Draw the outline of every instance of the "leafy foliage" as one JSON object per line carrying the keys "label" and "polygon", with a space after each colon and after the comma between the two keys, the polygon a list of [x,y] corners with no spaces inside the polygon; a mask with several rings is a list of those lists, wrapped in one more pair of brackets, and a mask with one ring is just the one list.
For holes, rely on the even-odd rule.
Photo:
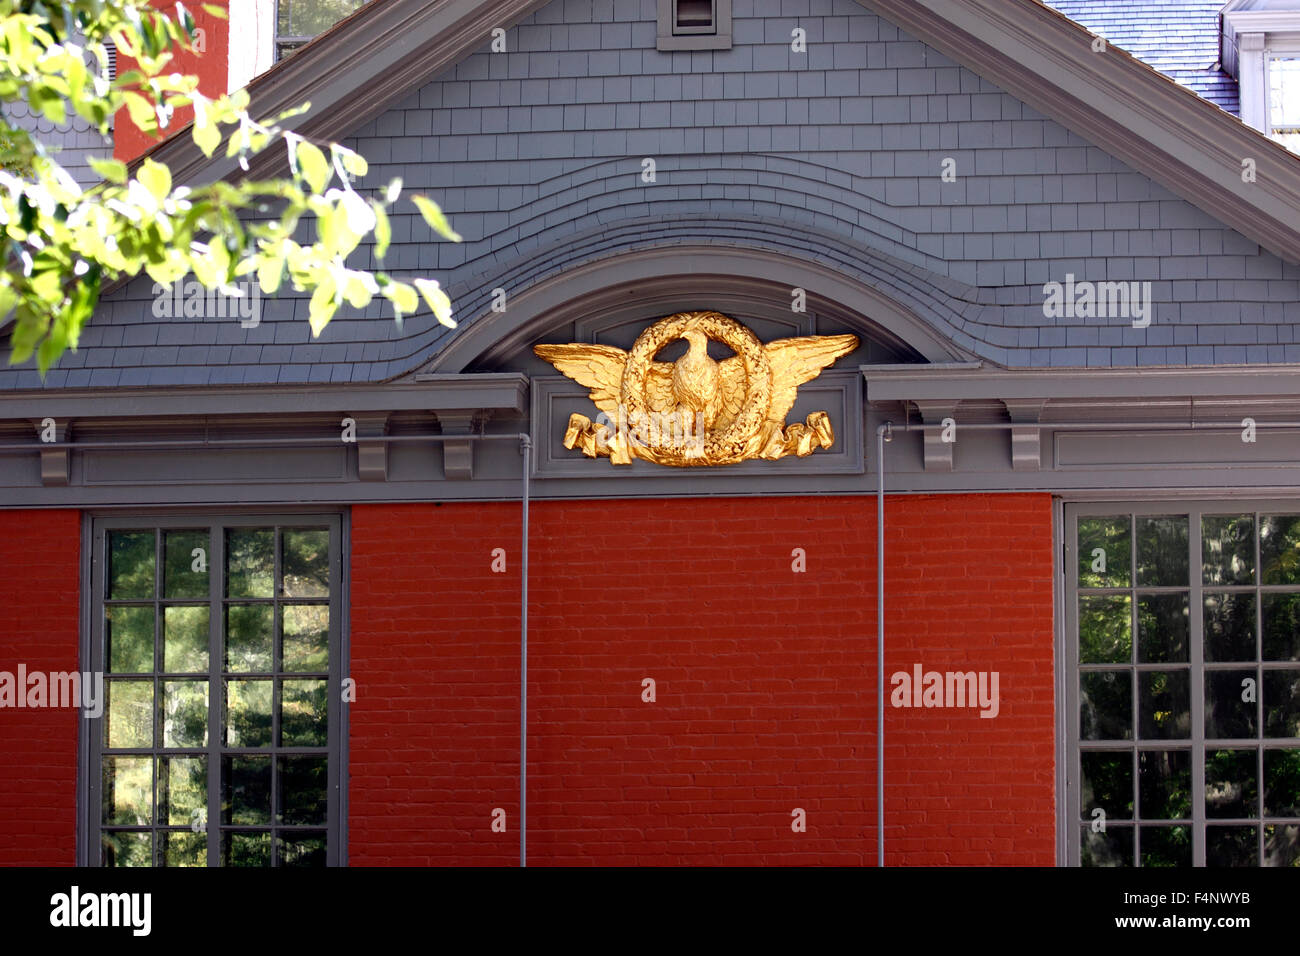
{"label": "leafy foliage", "polygon": [[[165,286],[192,274],[203,286],[235,293],[233,282],[254,273],[264,294],[274,294],[287,278],[297,292],[311,292],[309,323],[317,336],[344,302],[361,309],[378,296],[390,302],[397,320],[418,311],[422,297],[443,325],[453,326],[451,301],[434,280],[401,281],[385,273],[349,268],[345,261],[366,236],[374,236],[376,257],[382,259],[392,233],[387,215],[402,194],[401,180],[394,180],[376,196],[362,196],[351,183],[368,172],[365,158],[341,145],[314,143],[281,124],[311,108],[308,104],[271,119],[254,120],[245,90],[211,99],[197,90],[197,78],[166,71],[175,50],[190,49],[195,22],[181,2],[170,16],[131,0],[0,0],[0,103],[22,101],[54,123],[65,123],[71,110],[106,135],[112,117],[122,108],[144,133],[164,131],[177,107],[192,106],[195,118],[189,135],[209,158],[222,148],[247,173],[249,157],[280,143],[287,151],[289,177],[176,186],[166,165],[147,157],[132,171],[120,161],[100,158],[91,163],[104,182],[84,192],[41,142],[0,115],[0,250],[7,266],[0,278],[0,323],[12,316],[11,364],[35,357],[42,376],[65,349],[74,348],[105,284],[144,273]],[[416,207],[432,229],[448,240],[460,241],[436,203],[415,195]],[[109,81],[107,42],[111,42],[138,65]],[[306,218],[315,218],[317,241],[302,244],[293,238]]]}

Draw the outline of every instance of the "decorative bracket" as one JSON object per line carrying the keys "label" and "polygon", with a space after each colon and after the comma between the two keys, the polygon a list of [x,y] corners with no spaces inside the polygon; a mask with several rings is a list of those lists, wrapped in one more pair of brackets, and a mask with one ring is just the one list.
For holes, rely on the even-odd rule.
{"label": "decorative bracket", "polygon": [[[473,478],[473,448],[475,443],[468,439],[462,441],[450,440],[442,442],[444,469],[444,477],[450,480],[468,480]],[[439,411],[437,414],[443,435],[471,435],[480,433],[486,414],[476,410],[464,410],[462,411]]]}
{"label": "decorative bracket", "polygon": [[390,412],[360,412],[350,414],[356,423],[358,476],[361,481],[386,481],[388,476],[388,442],[367,440],[387,435]]}
{"label": "decorative bracket", "polygon": [[923,432],[924,467],[927,472],[954,471],[954,450],[955,441],[943,441],[943,419],[954,418],[958,402],[953,400],[915,400],[925,426]]}
{"label": "decorative bracket", "polygon": [[[40,452],[40,471],[42,484],[46,486],[67,486],[70,480],[70,458],[69,449],[64,443],[69,440],[71,424],[70,420],[58,421],[52,418],[32,419],[38,439],[42,444]],[[49,447],[56,442],[56,447]]]}
{"label": "decorative bracket", "polygon": [[1046,404],[1046,400],[1030,400],[1026,399],[1010,400],[1003,400],[1013,425],[1023,424],[1027,427],[1012,427],[1011,432],[1011,450],[1013,471],[1041,471],[1041,433],[1037,425],[1040,420],[1041,413]]}

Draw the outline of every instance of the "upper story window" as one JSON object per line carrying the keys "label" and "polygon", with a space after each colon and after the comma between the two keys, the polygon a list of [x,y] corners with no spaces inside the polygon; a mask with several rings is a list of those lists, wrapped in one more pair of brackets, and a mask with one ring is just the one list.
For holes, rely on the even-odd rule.
{"label": "upper story window", "polygon": [[275,43],[275,57],[278,61],[326,30],[361,6],[364,0],[277,0],[277,25]]}
{"label": "upper story window", "polygon": [[1300,51],[1295,54],[1283,56],[1274,55],[1269,58],[1268,69],[1269,84],[1268,95],[1268,105],[1269,135],[1293,151],[1300,153]]}
{"label": "upper story window", "polygon": [[1296,152],[1300,152],[1300,0],[1265,2],[1261,0],[1231,0],[1222,10],[1221,61],[1226,71],[1238,79],[1242,121]]}
{"label": "upper story window", "polygon": [[682,50],[727,49],[731,48],[731,0],[658,0],[658,25],[657,48],[664,51]]}

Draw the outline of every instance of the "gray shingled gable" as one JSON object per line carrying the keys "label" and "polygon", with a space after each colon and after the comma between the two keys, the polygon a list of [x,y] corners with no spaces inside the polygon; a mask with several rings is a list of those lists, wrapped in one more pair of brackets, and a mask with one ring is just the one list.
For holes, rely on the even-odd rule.
{"label": "gray shingled gable", "polygon": [[1219,59],[1219,14],[1225,0],[1041,0],[1047,5],[1094,32],[1233,115],[1240,115],[1239,87],[1237,81],[1222,69]]}
{"label": "gray shingled gable", "polygon": [[[396,216],[388,268],[442,279],[463,323],[485,313],[497,285],[515,293],[583,262],[653,245],[701,242],[766,249],[832,266],[875,287],[916,311],[957,344],[993,362],[1025,367],[1300,362],[1300,268],[1274,257],[1189,204],[849,0],[735,0],[733,50],[662,54],[655,49],[654,0],[556,0],[508,31],[509,53],[478,52],[348,137],[372,162],[366,185],[382,185],[394,174],[439,199],[467,241],[459,245],[436,241],[417,215]],[[302,297],[268,300],[260,327],[243,330],[235,319],[159,320],[151,316],[151,281],[142,278],[113,294],[83,333],[80,351],[61,360],[46,386],[381,381],[424,367],[450,334],[424,313],[397,327],[380,309],[346,310],[313,342]],[[1132,329],[1126,320],[1048,320],[1041,315],[1042,283],[1066,276],[1150,280],[1159,306],[1150,329]],[[2,387],[36,387],[31,369],[0,371]],[[940,182],[940,161],[949,155],[958,162],[959,181]],[[807,29],[809,55],[791,53],[790,30]],[[640,184],[641,158],[658,163],[658,183]]]}

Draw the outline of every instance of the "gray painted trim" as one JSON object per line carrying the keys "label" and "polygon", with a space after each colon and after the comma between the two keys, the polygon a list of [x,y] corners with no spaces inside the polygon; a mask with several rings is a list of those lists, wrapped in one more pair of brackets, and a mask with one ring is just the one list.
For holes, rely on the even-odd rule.
{"label": "gray painted trim", "polygon": [[872,402],[934,400],[947,399],[965,401],[988,399],[1164,399],[1204,401],[1217,398],[1228,399],[1247,405],[1275,398],[1293,399],[1300,394],[1300,365],[1118,368],[1076,369],[1000,369],[979,363],[939,365],[866,365],[860,369],[868,384],[868,396]]}
{"label": "gray painted trim", "polygon": [[971,358],[932,329],[927,321],[873,289],[817,262],[760,250],[711,246],[700,244],[633,251],[590,262],[564,272],[511,296],[507,312],[487,312],[469,323],[429,364],[428,372],[462,372],[476,363],[503,360],[564,323],[587,319],[617,303],[626,303],[634,294],[643,301],[663,293],[714,297],[724,294],[773,296],[772,289],[785,288],[779,299],[788,308],[791,288],[805,288],[811,299],[816,297],[861,316],[865,325],[877,325],[890,338],[919,352],[927,361],[944,362]]}
{"label": "gray painted trim", "polygon": [[[1290,262],[1300,262],[1300,163],[1287,149],[1116,47],[1108,46],[1103,54],[1092,52],[1093,33],[1041,3],[1024,0],[857,0],[888,20],[1165,186],[1183,198]],[[1253,183],[1242,182],[1242,160],[1255,159],[1257,178]]]}
{"label": "gray painted trim", "polygon": [[52,417],[59,419],[115,418],[121,419],[181,416],[223,416],[317,414],[334,411],[338,413],[461,410],[489,410],[520,415],[527,409],[528,377],[520,372],[423,375],[411,383],[358,386],[250,387],[180,388],[176,387],[33,391],[0,393],[0,420]]}

